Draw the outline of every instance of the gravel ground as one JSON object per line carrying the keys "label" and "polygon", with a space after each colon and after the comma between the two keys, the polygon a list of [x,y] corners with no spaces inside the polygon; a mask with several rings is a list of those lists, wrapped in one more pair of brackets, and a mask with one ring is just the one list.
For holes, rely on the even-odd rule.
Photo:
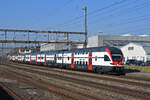
{"label": "gravel ground", "polygon": [[[68,98],[64,97],[61,96],[54,93],[48,92],[50,91],[43,90],[37,87],[22,83],[15,80],[6,79],[1,77],[0,77],[0,82],[2,83],[12,91],[23,100],[69,100]],[[0,76],[6,74],[2,72],[2,67],[0,71]],[[0,98],[0,100],[13,100],[11,99],[4,99]]]}
{"label": "gravel ground", "polygon": [[[64,86],[76,89],[81,91],[90,93],[91,94],[95,94],[99,96],[100,97],[105,97],[106,99],[107,100],[141,100],[135,97],[126,96],[112,92],[94,88],[83,85],[70,82],[53,78],[54,77],[45,77],[45,76],[32,73],[28,72],[20,71],[22,70],[12,69],[15,71],[20,73],[24,73],[25,74],[33,77],[33,78],[38,80],[38,79],[42,80],[56,84],[61,85],[63,84]],[[0,79],[0,81],[3,81],[15,91],[17,91],[17,94],[26,99],[22,99],[24,100],[66,100],[52,93],[45,91],[44,91],[33,86],[25,85],[27,84],[20,83],[16,81],[10,82],[8,80]],[[89,80],[94,82],[106,84],[116,86],[124,87],[136,90],[142,91],[146,91],[150,92],[150,89],[140,88],[141,87],[132,86],[125,84],[114,82],[105,81],[96,79],[92,79],[84,77],[85,78],[81,77],[64,74],[57,72],[59,73],[55,73],[48,71],[38,69],[34,69],[44,72],[51,73],[60,75],[65,76],[76,78],[84,80]],[[93,74],[94,73],[85,73],[77,71],[70,71],[74,73],[86,74],[94,76],[106,77],[110,77],[118,79],[120,79],[119,77],[109,76]],[[141,82],[144,83],[143,81],[140,81],[128,79],[131,81]],[[57,69],[53,69],[56,70],[69,71],[71,70]],[[141,75],[150,75],[147,73],[141,73]],[[133,75],[138,76],[135,72]],[[6,67],[5,67],[6,69],[8,68]],[[10,67],[9,69],[11,69]],[[137,74],[139,74],[138,72]],[[129,75],[128,73],[127,75]],[[124,80],[123,78],[122,80]],[[127,78],[126,80],[128,80]],[[131,76],[131,73],[130,74]]]}
{"label": "gravel ground", "polygon": [[[9,88],[16,94],[17,94],[17,96],[21,97],[22,100],[62,100],[62,97],[53,93],[47,92],[49,91],[42,90],[34,86],[28,85],[17,81],[6,79],[0,78],[1,81],[0,82],[4,84]],[[67,100],[67,98],[63,98],[66,100]]]}
{"label": "gravel ground", "polygon": [[[134,99],[138,100],[138,98],[134,98],[129,96],[126,96],[112,92],[108,91],[105,91],[101,89],[98,89],[86,86],[84,84],[82,85],[70,82],[68,82],[61,80],[55,79],[51,77],[47,77],[40,75],[36,74],[36,75],[32,73],[21,71],[16,69],[15,68],[16,72],[20,72],[23,73],[23,72],[27,75],[32,76],[35,80],[37,77],[37,81],[38,79],[50,82],[56,84],[61,85],[59,84],[69,87],[82,91],[87,92],[91,94],[97,94],[100,98],[105,97],[106,99],[107,100],[134,100]],[[107,82],[100,80],[93,80],[91,81],[103,83],[106,84]],[[82,78],[85,80],[90,80],[87,78]],[[78,78],[75,76],[70,76],[71,77]],[[64,76],[68,76],[68,75],[63,74]],[[112,83],[108,84],[110,85],[111,84],[112,86]],[[52,72],[47,72],[50,73]],[[61,73],[56,73],[59,74]]]}
{"label": "gravel ground", "polygon": [[149,78],[150,80],[150,73],[148,72],[135,72],[133,73],[128,73],[125,75],[130,76],[140,77]]}
{"label": "gravel ground", "polygon": [[1,86],[0,89],[0,100],[13,100],[13,99]]}
{"label": "gravel ground", "polygon": [[[110,85],[124,87],[131,89],[142,91],[145,91],[150,92],[150,89],[149,88],[145,88],[137,86],[132,87],[134,86],[132,85],[130,85],[117,82],[107,81],[97,79],[93,79],[84,77],[81,78],[77,76],[73,75],[69,75],[57,72],[52,72],[44,70],[37,69],[33,69],[36,71],[36,70],[44,72],[56,74],[64,76],[71,77],[79,79],[83,79],[89,81],[89,80],[95,82],[100,83],[104,83],[108,85]],[[143,83],[150,84],[150,81],[149,83],[147,82],[139,81],[137,80],[123,79],[115,77],[112,77],[114,79],[124,80],[138,82]],[[111,76],[102,76],[105,77],[109,77]],[[52,80],[54,81],[57,79]]]}

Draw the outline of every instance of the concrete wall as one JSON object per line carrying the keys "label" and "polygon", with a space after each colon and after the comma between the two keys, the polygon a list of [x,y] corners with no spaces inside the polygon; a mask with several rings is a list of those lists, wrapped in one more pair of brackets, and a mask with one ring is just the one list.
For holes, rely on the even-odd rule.
{"label": "concrete wall", "polygon": [[98,47],[99,46],[99,42],[97,41],[99,41],[98,36],[92,36],[88,38],[88,43],[87,47],[89,48],[90,47]]}
{"label": "concrete wall", "polygon": [[47,51],[58,50],[67,49],[68,48],[67,44],[62,43],[58,44],[59,43],[55,44],[54,43],[52,44],[41,44],[40,51]]}

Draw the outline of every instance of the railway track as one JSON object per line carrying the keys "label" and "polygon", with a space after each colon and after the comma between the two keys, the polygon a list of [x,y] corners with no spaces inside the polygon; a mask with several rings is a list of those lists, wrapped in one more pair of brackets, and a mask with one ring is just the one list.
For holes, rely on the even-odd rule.
{"label": "railway track", "polygon": [[[121,76],[115,76],[115,75],[101,75],[101,76],[96,76],[97,75],[97,73],[95,74],[95,73],[92,73],[93,74],[93,76],[92,75],[86,75],[86,77],[92,77],[92,78],[97,78],[98,79],[98,78],[101,78],[101,76],[103,76],[103,77],[106,76],[105,78],[107,78],[107,76],[109,76],[108,78],[110,79],[109,77],[111,77],[112,78],[111,76],[113,76],[114,79],[114,76],[121,79],[129,79],[130,80],[131,79],[131,80],[135,80],[135,81],[138,80],[138,81],[147,81],[147,82],[150,82],[150,78],[145,78],[145,77],[136,77],[136,76],[125,76],[123,75],[123,76],[121,75]],[[28,64],[21,64],[21,63],[11,63],[17,65],[25,66],[26,67],[28,66],[29,67],[35,68],[36,67],[36,69],[41,69],[41,70],[50,70],[50,71],[55,71],[55,72],[62,72],[67,74],[72,74],[71,72],[61,71],[60,70],[53,70],[53,67],[50,68],[50,67],[37,66],[37,65],[28,65]],[[85,76],[85,75],[80,74],[81,76]],[[78,73],[73,73],[73,74],[78,74],[79,75]],[[94,76],[94,77],[93,77]]]}
{"label": "railway track", "polygon": [[[31,68],[35,69],[36,67],[36,69],[50,71],[56,73],[61,73],[69,75],[73,75],[76,76],[89,78],[101,80],[108,81],[117,82],[126,84],[131,85],[142,87],[146,88],[150,88],[150,84],[149,84],[138,82],[137,82],[126,80],[123,79],[133,79],[136,80],[134,79],[141,80],[141,78],[139,78],[131,76],[127,76],[123,77],[124,76],[119,76],[120,78],[124,78],[122,79],[117,79],[113,77],[114,78],[110,77],[102,76],[98,75],[100,76],[97,76],[93,75],[95,76],[85,74],[75,73],[70,72],[66,71],[54,70],[41,67],[37,66],[39,67],[36,66],[28,65],[21,64],[21,66],[27,67],[28,66]],[[150,80],[149,81],[150,83]]]}
{"label": "railway track", "polygon": [[15,100],[20,100],[22,99],[13,92],[12,91],[12,90],[7,87],[2,83],[0,83],[0,87],[6,92],[10,95],[8,96],[10,96]]}
{"label": "railway track", "polygon": [[[104,84],[94,82],[83,80],[78,79],[74,78],[66,77],[68,76],[63,76],[55,74],[48,73],[44,72],[37,71],[30,69],[23,68],[19,67],[15,67],[19,65],[8,65],[10,66],[20,70],[23,70],[27,72],[38,74],[43,75],[47,77],[51,77],[62,80],[69,81],[79,84],[80,84],[84,85],[83,84],[88,86],[91,87],[100,89],[110,91],[121,94],[130,96],[135,97],[141,98],[142,99],[146,99],[146,100],[150,98],[150,93],[148,92],[139,91],[126,88],[119,87],[115,86],[112,86]],[[133,86],[133,83],[129,83],[132,84]],[[148,84],[147,87],[149,86]]]}
{"label": "railway track", "polygon": [[[33,85],[38,87],[49,91],[52,92],[56,93],[56,94],[64,96],[69,98],[73,100],[81,100],[89,98],[89,99],[94,100],[105,100],[104,98],[102,99],[94,95],[93,95],[79,91],[74,89],[59,85],[54,84],[41,80],[33,80],[33,78],[27,75],[22,74],[15,71],[9,70],[9,75],[7,71],[7,75],[8,74],[7,78],[11,78],[11,79],[20,81],[21,82]],[[12,75],[12,73],[14,74],[16,75]],[[17,77],[20,76],[22,77]]]}

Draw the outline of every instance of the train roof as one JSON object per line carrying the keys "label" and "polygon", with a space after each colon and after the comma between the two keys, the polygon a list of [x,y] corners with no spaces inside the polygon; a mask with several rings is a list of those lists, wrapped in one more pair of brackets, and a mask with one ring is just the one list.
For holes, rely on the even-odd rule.
{"label": "train roof", "polygon": [[55,54],[59,53],[63,53],[61,52],[65,53],[69,53],[73,52],[77,53],[88,52],[94,52],[101,51],[102,52],[106,50],[107,47],[110,51],[111,52],[115,52],[113,53],[120,51],[120,49],[115,47],[104,46],[102,47],[86,48],[76,49],[67,50],[63,50],[49,51],[39,52],[37,53],[44,54],[52,54],[57,53]]}
{"label": "train roof", "polygon": [[104,47],[100,47],[88,48],[74,49],[68,50],[63,50],[49,51],[40,52],[36,52],[25,54],[19,54],[22,55],[30,55],[43,54],[52,54],[56,53],[54,54],[65,53],[73,53],[71,52],[78,53],[85,53],[92,52],[96,52],[101,51],[99,52],[104,52],[106,49],[107,47],[109,49],[111,53],[117,53],[122,51],[120,49],[115,47],[103,46]]}

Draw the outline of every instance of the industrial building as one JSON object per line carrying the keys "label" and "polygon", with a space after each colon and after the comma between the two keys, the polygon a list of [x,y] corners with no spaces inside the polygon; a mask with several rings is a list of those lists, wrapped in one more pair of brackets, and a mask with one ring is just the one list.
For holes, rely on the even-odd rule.
{"label": "industrial building", "polygon": [[[141,35],[137,36],[128,34],[120,35],[104,35],[100,34],[98,35],[92,36],[88,38],[88,47],[93,47],[108,46],[115,46],[120,48],[121,47],[126,45],[130,43],[138,43],[143,44],[147,43],[150,44],[150,36],[146,35]],[[150,45],[146,45],[149,47],[150,47]]]}
{"label": "industrial building", "polygon": [[100,34],[98,35],[92,36],[88,38],[88,47],[92,47],[109,46],[114,46],[122,49],[123,54],[124,52],[125,61],[127,61],[127,59],[133,59],[145,61],[150,60],[150,36],[146,35],[141,35],[137,36],[129,34],[119,35],[104,35]]}
{"label": "industrial building", "polygon": [[63,49],[67,49],[68,47],[66,43],[56,43],[52,44],[46,43],[44,43],[40,45],[40,51],[50,51]]}
{"label": "industrial building", "polygon": [[60,43],[55,43],[51,44],[47,43],[43,43],[42,45],[41,43],[40,50],[41,51],[50,51],[59,50],[72,49],[83,48],[84,45],[82,44],[74,44]]}
{"label": "industrial building", "polygon": [[[133,59],[145,61],[150,60],[150,36],[146,35],[141,35],[137,36],[128,34],[120,35],[104,35],[100,34],[98,35],[92,36],[88,38],[88,42],[87,46],[88,48],[93,47],[110,46],[114,46],[122,49],[123,53],[124,53],[125,61],[127,61],[127,59]],[[50,44],[44,43],[46,44],[41,44],[40,51],[48,51],[57,50],[68,49],[83,48],[83,44],[74,44],[60,43],[56,43]]]}
{"label": "industrial building", "polygon": [[146,61],[150,60],[150,48],[145,45],[143,45],[132,43],[130,43],[122,47],[121,48],[121,49],[124,55],[125,61],[130,60],[128,59],[133,59],[142,61],[146,62]]}

